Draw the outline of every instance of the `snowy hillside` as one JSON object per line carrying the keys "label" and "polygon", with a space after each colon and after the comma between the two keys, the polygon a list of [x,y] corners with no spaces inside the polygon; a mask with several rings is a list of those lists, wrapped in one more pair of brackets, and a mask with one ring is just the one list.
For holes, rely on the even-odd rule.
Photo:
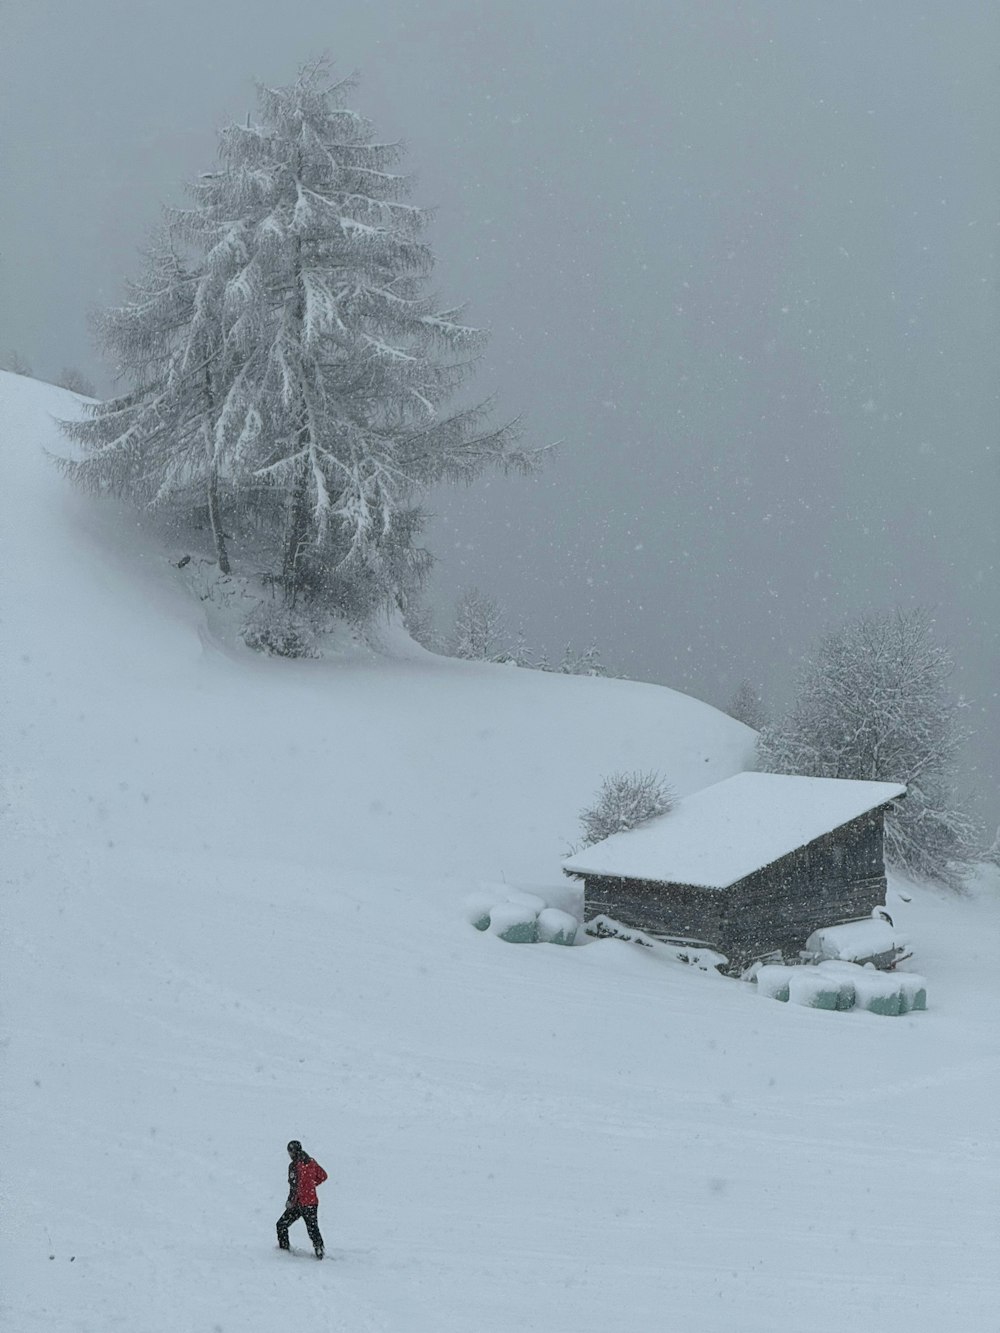
{"label": "snowy hillside", "polygon": [[[658,768],[682,795],[743,769],[753,733],[711,708],[669,690],[353,647],[322,661],[275,663],[221,640],[171,564],[116,506],[75,496],[42,453],[62,447],[51,418],[75,410],[73,394],[0,374],[3,768],[3,1324],[20,1333],[272,1333],[283,1328],[420,1333],[623,1333],[651,1329],[784,1331],[996,1329],[998,1038],[1000,885],[986,878],[965,901],[923,887],[895,906],[929,984],[930,1011],[897,1019],[804,1010],[760,998],[751,988],[612,940],[574,949],[512,946],[467,925],[462,900],[482,882],[563,889],[558,862],[578,833],[576,813],[612,769]],[[297,1136],[330,1173],[319,1207],[331,1263],[276,1253],[273,1226],[285,1200],[285,1141]]]}

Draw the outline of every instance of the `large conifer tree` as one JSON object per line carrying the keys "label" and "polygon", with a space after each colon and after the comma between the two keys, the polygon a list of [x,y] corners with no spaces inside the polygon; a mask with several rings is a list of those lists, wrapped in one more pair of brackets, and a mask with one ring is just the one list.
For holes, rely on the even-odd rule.
{"label": "large conifer tree", "polygon": [[258,119],[222,131],[219,168],[193,186],[193,207],[168,219],[170,240],[159,242],[127,305],[104,319],[103,334],[133,388],[70,429],[87,453],[71,470],[87,485],[117,490],[145,504],[190,504],[194,493],[210,513],[220,568],[229,567],[222,523],[253,519],[259,527],[254,561],[264,558],[290,604],[304,595],[360,618],[420,582],[428,559],[416,544],[422,521],[419,493],[441,480],[470,480],[491,464],[529,469],[533,457],[516,447],[512,427],[487,428],[488,403],[447,412],[446,405],[468,376],[483,335],[462,323],[456,310],[439,310],[425,290],[433,259],[422,238],[428,216],[407,202],[408,179],[397,172],[401,148],[376,142],[370,124],[343,103],[351,82],[330,86],[323,62],[305,69],[289,88],[258,88]]}
{"label": "large conifer tree", "polygon": [[182,258],[167,227],[152,241],[141,276],[129,284],[127,303],[97,317],[97,332],[104,349],[113,356],[120,377],[132,381],[129,390],[110,401],[94,404],[82,420],[65,423],[64,429],[84,447],[84,459],[64,465],[77,481],[94,489],[115,492],[149,508],[164,508],[171,513],[205,507],[212,531],[216,557],[223,574],[230,568],[220,509],[223,415],[220,411],[232,373],[224,355],[216,257],[208,256],[199,266]]}

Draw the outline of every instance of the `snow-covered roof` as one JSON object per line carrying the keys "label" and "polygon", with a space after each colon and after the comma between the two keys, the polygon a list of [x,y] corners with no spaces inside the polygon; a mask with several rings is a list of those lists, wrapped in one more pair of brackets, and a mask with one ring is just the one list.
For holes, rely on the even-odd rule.
{"label": "snow-covered roof", "polygon": [[671,811],[629,831],[615,834],[565,860],[564,869],[576,873],[652,880],[723,889],[837,828],[905,794],[906,787],[899,784],[745,772],[710,786],[679,800]]}

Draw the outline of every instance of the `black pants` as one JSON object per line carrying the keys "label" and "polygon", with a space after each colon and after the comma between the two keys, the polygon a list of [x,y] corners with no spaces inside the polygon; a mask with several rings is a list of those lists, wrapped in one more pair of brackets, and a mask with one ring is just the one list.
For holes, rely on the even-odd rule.
{"label": "black pants", "polygon": [[291,1224],[300,1218],[304,1220],[310,1240],[317,1251],[322,1251],[324,1247],[323,1239],[318,1226],[317,1216],[318,1210],[317,1206],[307,1206],[289,1205],[276,1223],[276,1227],[279,1247],[283,1249],[289,1248],[288,1230]]}

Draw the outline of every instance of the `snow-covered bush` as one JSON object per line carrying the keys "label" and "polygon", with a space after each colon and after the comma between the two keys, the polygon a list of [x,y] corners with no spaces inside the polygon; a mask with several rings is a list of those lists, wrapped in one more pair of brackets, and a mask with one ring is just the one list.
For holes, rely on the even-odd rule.
{"label": "snow-covered bush", "polygon": [[934,641],[932,617],[923,610],[861,618],[825,636],[800,672],[795,700],[784,718],[763,730],[758,747],[759,765],[765,771],[826,777],[906,783],[908,796],[891,808],[886,821],[886,857],[909,875],[938,879],[956,888],[981,842],[974,820],[955,802],[954,773],[964,734],[959,722],[960,703],[951,697],[946,686],[954,665],[948,650]]}
{"label": "snow-covered bush", "polygon": [[244,623],[241,633],[244,643],[251,649],[269,655],[287,658],[314,658],[319,656],[316,646],[314,631],[302,618],[284,604],[276,602],[262,602]]}
{"label": "snow-covered bush", "polygon": [[629,830],[671,809],[676,797],[661,775],[654,771],[644,772],[618,772],[604,779],[593,805],[582,810],[579,816],[583,833],[583,846],[589,846],[617,833]]}

